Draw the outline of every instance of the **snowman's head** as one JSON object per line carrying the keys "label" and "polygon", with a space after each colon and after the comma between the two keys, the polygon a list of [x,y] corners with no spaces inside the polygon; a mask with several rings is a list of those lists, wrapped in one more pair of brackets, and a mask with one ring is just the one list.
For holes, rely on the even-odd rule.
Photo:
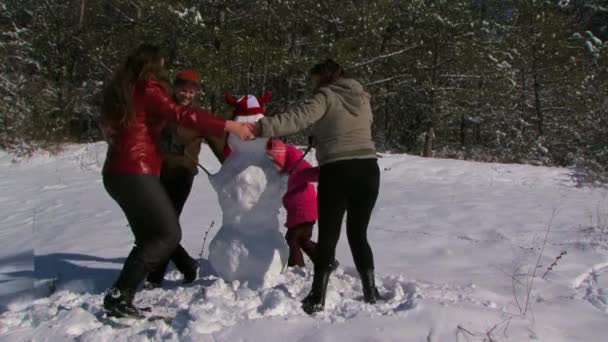
{"label": "snowman's head", "polygon": [[270,91],[265,88],[264,94],[259,98],[254,95],[249,94],[236,98],[229,92],[226,93],[226,101],[236,109],[233,112],[234,116],[234,120],[241,122],[255,122],[264,116],[264,107],[270,98]]}

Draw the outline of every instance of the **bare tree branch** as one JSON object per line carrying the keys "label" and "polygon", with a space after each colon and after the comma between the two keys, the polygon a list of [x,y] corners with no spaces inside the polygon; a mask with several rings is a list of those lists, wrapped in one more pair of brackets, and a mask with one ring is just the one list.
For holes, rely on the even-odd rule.
{"label": "bare tree branch", "polygon": [[374,63],[378,61],[399,55],[414,49],[418,47],[420,45],[414,45],[402,49],[400,50],[389,53],[382,55],[363,61],[356,63],[351,67],[356,68]]}
{"label": "bare tree branch", "polygon": [[378,80],[370,82],[365,84],[365,86],[368,86],[380,84],[394,80],[406,77],[410,77],[413,75],[409,74],[399,74],[401,75],[397,75],[387,78]]}

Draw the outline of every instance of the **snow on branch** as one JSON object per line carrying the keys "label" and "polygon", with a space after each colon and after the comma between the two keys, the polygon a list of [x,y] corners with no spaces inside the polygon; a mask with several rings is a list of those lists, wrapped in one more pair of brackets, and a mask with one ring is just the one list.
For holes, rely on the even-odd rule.
{"label": "snow on branch", "polygon": [[444,75],[440,75],[440,77],[447,78],[481,78],[481,76],[479,75],[460,75],[446,74],[442,74]]}
{"label": "snow on branch", "polygon": [[124,13],[121,9],[114,5],[110,3],[109,5],[118,13],[123,17],[129,22],[131,23],[135,23],[136,21],[136,20]]}
{"label": "snow on branch", "polygon": [[586,7],[593,10],[600,12],[608,12],[608,7],[605,7],[601,5],[593,4],[585,4],[585,8]]}
{"label": "snow on branch", "polygon": [[400,50],[389,53],[372,58],[365,61],[359,62],[351,66],[354,67],[359,67],[374,63],[380,60],[388,58],[405,53],[405,52],[409,51],[418,47],[418,45],[412,45],[414,46],[407,47]]}
{"label": "snow on branch", "polygon": [[367,86],[375,85],[387,82],[392,81],[392,80],[411,76],[411,74],[399,74],[401,75],[397,75],[383,79],[378,80],[367,83],[367,84],[364,85]]}

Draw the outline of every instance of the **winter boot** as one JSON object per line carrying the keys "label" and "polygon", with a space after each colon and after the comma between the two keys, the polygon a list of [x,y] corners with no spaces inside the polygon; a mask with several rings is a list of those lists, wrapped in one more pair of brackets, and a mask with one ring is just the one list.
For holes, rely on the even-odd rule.
{"label": "winter boot", "polygon": [[161,283],[156,282],[152,281],[149,278],[145,280],[143,287],[144,290],[151,290],[156,289],[161,287]]}
{"label": "winter boot", "polygon": [[380,294],[375,284],[374,270],[370,269],[359,273],[360,274],[362,285],[364,301],[370,304],[374,304],[380,300],[384,300]]}
{"label": "winter boot", "polygon": [[171,258],[176,267],[184,276],[183,281],[184,284],[189,284],[195,281],[198,276],[198,272],[200,268],[199,263],[188,254],[184,248],[181,245],[176,248]]}
{"label": "winter boot", "polygon": [[310,292],[302,301],[302,308],[307,314],[311,315],[317,312],[324,310],[325,300],[329,277],[331,273],[329,269],[323,269],[321,270],[315,270],[313,278],[312,288]]}
{"label": "winter boot", "polygon": [[122,291],[115,287],[113,287],[108,290],[103,302],[104,310],[107,316],[121,318],[135,318],[140,319],[146,317],[132,303],[134,295],[133,292],[125,290]]}
{"label": "winter boot", "polygon": [[193,258],[192,260],[192,265],[189,269],[182,272],[184,276],[183,280],[183,284],[189,284],[194,282],[198,277],[198,275],[200,268],[199,264]]}
{"label": "winter boot", "polygon": [[165,262],[165,263],[161,264],[151,272],[147,276],[144,285],[144,289],[150,290],[151,289],[160,288],[165,275],[166,271],[168,267],[169,261]]}
{"label": "winter boot", "polygon": [[340,264],[337,259],[333,259],[335,260],[330,264],[329,269],[330,267],[330,273],[332,273],[338,268]]}

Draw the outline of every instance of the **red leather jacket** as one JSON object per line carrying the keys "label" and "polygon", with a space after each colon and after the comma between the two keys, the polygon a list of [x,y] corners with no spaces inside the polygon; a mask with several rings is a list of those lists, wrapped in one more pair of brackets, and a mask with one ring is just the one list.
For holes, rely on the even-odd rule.
{"label": "red leather jacket", "polygon": [[133,102],[135,113],[135,120],[127,127],[120,127],[111,134],[103,173],[130,173],[159,175],[162,161],[160,146],[160,132],[166,122],[171,121],[185,127],[194,129],[204,135],[222,136],[224,134],[225,120],[214,116],[206,110],[186,107],[176,104],[168,94],[162,84],[155,79],[140,81],[136,84],[133,95]]}

